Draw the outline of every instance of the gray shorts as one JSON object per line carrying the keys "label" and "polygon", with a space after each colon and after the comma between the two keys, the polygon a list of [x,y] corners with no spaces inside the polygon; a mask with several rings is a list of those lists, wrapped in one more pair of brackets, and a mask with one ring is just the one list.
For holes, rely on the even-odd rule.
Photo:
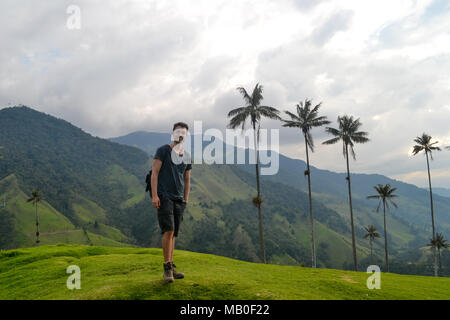
{"label": "gray shorts", "polygon": [[174,231],[174,236],[177,237],[180,226],[183,219],[183,214],[186,207],[186,203],[182,201],[176,201],[166,197],[160,197],[160,209],[158,209],[158,220],[162,235],[163,234],[168,231]]}

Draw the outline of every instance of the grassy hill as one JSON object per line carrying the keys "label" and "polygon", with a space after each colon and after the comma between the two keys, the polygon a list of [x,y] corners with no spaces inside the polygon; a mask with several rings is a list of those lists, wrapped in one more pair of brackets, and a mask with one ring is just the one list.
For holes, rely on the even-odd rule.
{"label": "grassy hill", "polygon": [[149,159],[147,154],[136,148],[117,144],[91,135],[65,121],[37,111],[27,107],[21,107],[5,108],[0,111],[0,142],[3,147],[3,158],[0,162],[0,180],[14,173],[20,188],[27,196],[34,188],[40,188],[48,202],[57,210],[64,214],[74,225],[80,225],[86,221],[86,216],[77,214],[74,204],[78,203],[80,197],[91,201],[103,209],[107,219],[110,223],[121,206],[131,205],[138,197],[136,193],[136,182],[141,183],[141,191]]}
{"label": "grassy hill", "polygon": [[[216,254],[254,262],[259,261],[258,228],[257,211],[250,200],[256,192],[253,179],[245,172],[237,172],[230,166],[221,165],[205,166],[195,165],[193,170],[192,193],[190,203],[186,210],[180,236],[177,242],[178,248],[204,253]],[[310,236],[307,212],[307,196],[285,185],[263,181],[262,185],[264,202],[263,207],[264,230],[267,255],[269,263],[293,264],[303,263],[309,266],[310,256]],[[349,228],[338,214],[316,202],[317,236],[317,244],[321,249],[318,257],[319,265],[325,267],[343,268],[351,259],[351,244]],[[143,247],[160,247],[160,234],[155,212],[148,198],[137,205],[124,211],[122,216],[124,223],[132,226],[131,232]],[[358,245],[358,253],[365,258],[370,251],[365,247]]]}
{"label": "grassy hill", "polygon": [[[186,278],[167,285],[162,280],[162,253],[160,249],[96,247],[76,245],[56,245],[5,251],[0,252],[0,299],[237,299],[241,300],[256,299],[431,299],[450,299],[450,279],[392,274],[381,274],[381,290],[369,290],[366,286],[368,273],[325,269],[315,269],[293,266],[266,265],[235,260],[219,256],[182,251],[176,251],[174,259],[180,270],[186,273]],[[66,286],[67,277],[66,268],[71,265],[78,265],[81,270],[81,290],[68,290]]]}
{"label": "grassy hill", "polygon": [[[117,246],[124,246],[124,242],[129,242],[128,238],[115,228],[99,223],[95,228],[93,223],[88,223],[84,225],[84,229],[80,226],[76,226],[64,215],[57,210],[44,200],[40,202],[38,208],[40,224],[40,239],[42,244],[70,243]],[[0,233],[0,247],[5,248],[9,248],[29,246],[33,245],[35,241],[35,208],[32,204],[27,202],[28,196],[20,189],[18,180],[13,173],[0,181],[0,194],[4,197],[8,199],[7,207],[0,210],[0,223],[4,231]],[[95,217],[96,208],[88,207],[83,201],[79,201],[76,206],[78,211],[89,212],[89,216]],[[85,222],[90,222],[87,217]]]}
{"label": "grassy hill", "polygon": [[[0,162],[0,196],[2,203],[0,210],[0,249],[31,246],[34,242],[35,224],[35,211],[33,206],[26,202],[32,190],[39,187],[45,200],[39,204],[40,227],[42,244],[54,244],[59,242],[115,246],[133,243],[133,239],[114,226],[115,217],[120,216],[121,209],[132,206],[144,198],[143,182],[149,163],[149,156],[136,148],[125,146],[92,136],[67,122],[24,106],[0,109],[0,141],[3,157]],[[6,200],[6,209],[2,204]]]}

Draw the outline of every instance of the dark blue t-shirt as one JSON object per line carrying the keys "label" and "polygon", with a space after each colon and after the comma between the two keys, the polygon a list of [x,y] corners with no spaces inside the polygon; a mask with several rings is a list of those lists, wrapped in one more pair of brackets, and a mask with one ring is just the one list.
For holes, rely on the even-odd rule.
{"label": "dark blue t-shirt", "polygon": [[170,145],[167,144],[157,149],[154,159],[158,159],[162,161],[162,165],[158,177],[158,197],[166,197],[176,201],[184,201],[184,173],[187,171],[192,169],[191,158],[188,152],[184,150],[182,156],[173,150]]}

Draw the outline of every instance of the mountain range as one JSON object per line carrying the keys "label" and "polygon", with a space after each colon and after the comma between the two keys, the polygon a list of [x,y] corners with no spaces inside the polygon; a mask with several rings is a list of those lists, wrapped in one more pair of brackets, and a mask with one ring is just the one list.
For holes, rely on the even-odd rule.
{"label": "mountain range", "polygon": [[[351,173],[352,185],[352,195],[355,208],[356,223],[362,227],[372,224],[382,231],[382,215],[376,212],[377,202],[373,200],[368,200],[366,197],[375,193],[374,186],[378,184],[389,184],[397,189],[396,193],[399,197],[395,200],[399,205],[398,209],[393,208],[391,214],[391,236],[396,244],[403,248],[414,247],[427,240],[431,231],[431,222],[429,204],[429,191],[423,188],[378,174],[363,174]],[[348,196],[346,186],[345,173],[338,173],[321,169],[311,166],[312,186],[314,198],[320,201],[327,207],[340,214],[343,219],[348,219]],[[274,152],[274,156],[279,156],[279,172],[274,175],[263,176],[264,180],[283,184],[307,193],[307,180],[303,173],[307,164],[302,160],[290,158]],[[144,132],[140,131],[125,136],[109,139],[122,144],[136,146],[151,155],[156,151],[157,146],[170,140],[170,134]],[[437,230],[446,234],[450,233],[450,197],[444,197],[446,188],[435,188],[434,203],[436,212]],[[254,165],[235,165],[240,169],[254,176]],[[250,154],[246,149],[246,160]]]}
{"label": "mountain range", "polygon": [[[136,132],[119,138],[103,139],[92,136],[66,121],[24,106],[0,109],[0,141],[3,157],[0,161],[0,202],[0,248],[5,249],[32,246],[34,242],[34,208],[27,200],[32,190],[39,187],[45,199],[38,205],[42,244],[67,243],[116,246],[160,246],[160,237],[155,210],[145,192],[144,178],[152,164],[152,157],[157,147],[170,142],[170,134],[146,132]],[[219,165],[193,164],[191,196],[177,244],[178,248],[205,253],[211,253],[249,261],[259,261],[258,245],[257,212],[251,201],[256,193],[253,165]],[[416,272],[427,274],[428,256],[425,246],[431,234],[428,191],[406,183],[375,174],[352,174],[352,178],[359,259],[362,266],[367,266],[369,251],[368,241],[364,239],[363,226],[373,223],[382,234],[382,215],[376,212],[377,203],[365,198],[374,192],[373,185],[388,183],[398,188],[398,208],[388,216],[388,231],[392,257],[399,262],[396,270],[407,273]],[[306,180],[303,174],[306,164],[301,160],[288,158],[280,154],[280,170],[275,176],[263,176],[262,181],[264,227],[268,262],[282,264],[307,264],[310,260],[310,245]],[[312,180],[314,214],[317,232],[318,263],[320,267],[349,269],[351,265],[351,247],[345,175],[313,167],[311,172]],[[438,230],[450,235],[450,198],[435,194],[435,207]],[[376,262],[382,265],[383,242],[380,238],[375,244]],[[420,262],[425,267],[419,271],[410,266]]]}

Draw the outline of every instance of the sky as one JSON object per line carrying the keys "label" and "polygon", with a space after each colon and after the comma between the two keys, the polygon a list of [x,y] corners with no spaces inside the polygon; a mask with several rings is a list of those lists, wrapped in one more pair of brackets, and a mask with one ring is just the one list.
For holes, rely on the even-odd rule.
{"label": "sky", "polygon": [[[320,111],[336,126],[337,116],[347,114],[361,119],[361,130],[369,132],[370,143],[355,146],[357,160],[350,163],[352,172],[377,173],[425,187],[427,183],[426,162],[424,155],[411,156],[413,139],[426,131],[441,146],[450,145],[450,0],[398,0],[394,1],[326,0],[224,0],[172,0],[168,1],[120,0],[111,1],[89,0],[69,1],[1,0],[0,11],[2,49],[0,53],[0,108],[22,104],[66,120],[95,136],[110,138],[140,130],[170,132],[173,122],[183,121],[193,124],[194,120],[203,121],[203,128],[226,129],[228,111],[244,105],[242,97],[235,88],[242,86],[251,92],[257,82],[264,86],[264,103],[283,111],[294,111],[297,104],[306,98],[322,104]],[[321,145],[328,137],[323,128],[312,130],[316,146],[310,162],[316,167],[341,172],[346,171],[341,144],[331,146]],[[263,119],[261,127],[280,130],[280,152],[290,157],[305,159],[303,139],[298,130],[281,127],[281,122]],[[443,151],[435,154],[431,164],[433,185],[450,188],[450,151]]]}

